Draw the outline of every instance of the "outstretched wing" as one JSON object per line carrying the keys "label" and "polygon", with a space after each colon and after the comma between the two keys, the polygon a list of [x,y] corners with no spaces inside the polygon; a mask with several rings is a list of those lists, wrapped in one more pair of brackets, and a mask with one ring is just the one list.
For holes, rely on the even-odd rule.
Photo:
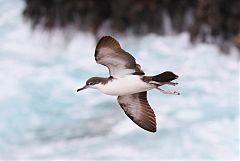
{"label": "outstretched wing", "polygon": [[117,99],[121,107],[124,111],[127,116],[135,123],[142,128],[148,131],[152,132],[156,132],[156,121],[154,112],[151,108],[147,100],[147,92],[142,92],[140,93],[133,94],[129,95],[120,96],[119,95]]}
{"label": "outstretched wing", "polygon": [[95,59],[98,64],[101,64],[107,67],[108,67],[110,75],[116,78],[121,77],[125,75],[131,74],[144,75],[144,72],[141,70],[140,65],[136,64],[135,59],[132,55],[122,49],[120,45],[117,40],[116,40],[110,36],[103,36],[99,41],[96,47],[95,52]]}

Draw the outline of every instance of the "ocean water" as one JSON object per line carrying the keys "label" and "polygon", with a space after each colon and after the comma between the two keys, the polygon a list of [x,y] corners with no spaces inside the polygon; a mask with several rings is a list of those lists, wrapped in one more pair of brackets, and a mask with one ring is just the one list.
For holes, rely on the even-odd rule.
{"label": "ocean water", "polygon": [[156,160],[239,160],[239,61],[237,57],[238,53],[235,49],[231,49],[231,55],[222,55],[217,46],[205,44],[191,45],[188,40],[190,36],[186,33],[164,37],[153,34],[140,37],[135,37],[131,35],[118,36],[117,38],[125,49],[134,55],[146,73],[152,75],[170,70],[179,75],[178,86],[174,87],[164,87],[164,89],[173,89],[180,92],[181,96],[165,95],[154,90],[148,93],[148,99],[157,117],[157,133],[146,132],[138,127],[126,116],[119,106],[115,97],[104,95],[95,90],[87,90],[76,94],[76,89],[82,86],[89,77],[97,75],[102,76],[108,76],[108,70],[103,66],[96,64],[93,56],[96,43],[95,37],[91,33],[76,32],[69,30],[67,34],[60,31],[54,31],[50,34],[40,29],[33,32],[28,23],[20,16],[25,4],[19,0],[0,1],[0,118],[0,160],[51,160],[55,159],[76,160]]}

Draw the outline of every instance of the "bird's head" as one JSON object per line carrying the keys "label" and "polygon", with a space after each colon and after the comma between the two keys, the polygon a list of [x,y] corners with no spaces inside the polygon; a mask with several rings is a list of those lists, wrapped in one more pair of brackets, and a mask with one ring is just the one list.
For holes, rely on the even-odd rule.
{"label": "bird's head", "polygon": [[82,88],[77,89],[77,93],[78,92],[85,89],[90,88],[97,88],[97,87],[101,82],[101,78],[99,77],[93,77],[89,79],[86,81],[85,87],[84,85]]}

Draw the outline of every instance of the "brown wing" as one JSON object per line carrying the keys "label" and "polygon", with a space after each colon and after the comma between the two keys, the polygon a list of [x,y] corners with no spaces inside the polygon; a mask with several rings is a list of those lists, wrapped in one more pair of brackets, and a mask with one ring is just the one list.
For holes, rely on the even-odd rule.
{"label": "brown wing", "polygon": [[99,41],[96,47],[95,52],[95,58],[96,62],[105,66],[108,67],[110,75],[116,78],[121,77],[125,75],[132,74],[144,75],[144,74],[139,68],[136,64],[135,59],[132,55],[122,49],[120,45],[117,40],[116,40],[110,36],[103,36]]}
{"label": "brown wing", "polygon": [[121,107],[124,111],[127,116],[135,123],[142,128],[148,131],[152,132],[156,132],[156,121],[154,112],[151,108],[147,100],[147,92],[140,92],[142,93],[138,93],[130,95],[118,96],[118,99],[117,99]]}

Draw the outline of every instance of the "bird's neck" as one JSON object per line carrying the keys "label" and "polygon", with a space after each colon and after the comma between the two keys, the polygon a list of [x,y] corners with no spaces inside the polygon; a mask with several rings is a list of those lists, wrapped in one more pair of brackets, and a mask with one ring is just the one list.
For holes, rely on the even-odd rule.
{"label": "bird's neck", "polygon": [[106,84],[110,81],[114,79],[112,76],[108,76],[110,77],[98,77],[99,81],[100,79],[101,84],[105,85]]}

